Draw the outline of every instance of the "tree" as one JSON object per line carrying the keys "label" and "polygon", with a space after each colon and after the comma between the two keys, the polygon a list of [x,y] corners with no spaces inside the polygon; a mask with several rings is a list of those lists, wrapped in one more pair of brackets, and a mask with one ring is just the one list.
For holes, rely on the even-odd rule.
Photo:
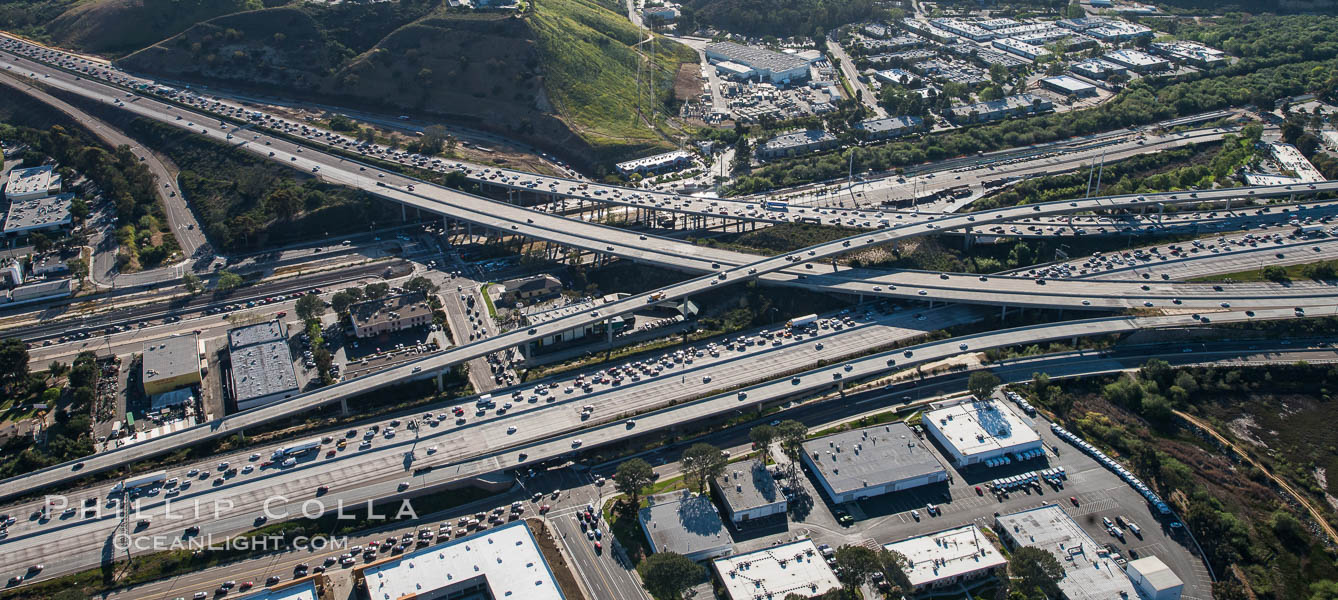
{"label": "tree", "polygon": [[652,555],[641,563],[637,568],[645,587],[657,600],[676,600],[682,597],[682,593],[697,583],[705,574],[704,568],[681,554],[670,552],[661,552]]}
{"label": "tree", "polygon": [[985,371],[979,371],[974,373],[969,377],[967,386],[970,393],[977,398],[981,400],[986,400],[990,397],[1001,382],[999,378],[991,372]]}
{"label": "tree", "polygon": [[326,304],[317,294],[307,294],[298,299],[295,304],[295,313],[304,321],[310,322],[319,319],[326,309]]}
{"label": "tree", "polygon": [[228,270],[224,270],[219,273],[215,287],[217,291],[229,291],[242,286],[243,280],[241,276]]}
{"label": "tree", "polygon": [[29,235],[29,240],[32,244],[35,250],[40,253],[49,251],[52,248],[53,244],[48,236],[40,232],[35,232]]}
{"label": "tree", "polygon": [[887,597],[908,597],[913,595],[913,587],[907,574],[910,562],[903,554],[882,548],[876,552],[879,567],[885,578],[894,589],[888,591]]}
{"label": "tree", "polygon": [[29,373],[29,357],[26,344],[17,338],[7,338],[0,342],[0,386],[9,391],[14,384],[26,381]]}
{"label": "tree", "polygon": [[798,463],[802,450],[801,444],[805,441],[807,434],[807,426],[797,420],[785,420],[776,425],[776,437],[784,454],[790,461],[791,472],[798,468]]}
{"label": "tree", "polygon": [[380,282],[367,285],[363,290],[367,299],[372,300],[380,299],[388,295],[390,286],[386,283]]}
{"label": "tree", "polygon": [[427,278],[422,276],[418,276],[410,279],[401,286],[408,291],[421,292],[428,294],[434,293],[440,289],[438,285]]}
{"label": "tree", "polygon": [[67,266],[72,276],[74,276],[78,281],[88,276],[88,265],[87,261],[81,258],[76,258],[68,261]]}
{"label": "tree", "polygon": [[632,508],[639,506],[640,492],[654,480],[654,473],[651,465],[643,459],[633,458],[619,464],[613,476],[615,489],[629,497]]}
{"label": "tree", "polygon": [[1277,265],[1272,265],[1264,268],[1263,273],[1264,278],[1270,281],[1281,283],[1285,283],[1291,280],[1290,279],[1285,268]]}
{"label": "tree", "polygon": [[186,272],[182,277],[182,283],[189,293],[194,294],[198,293],[203,290],[200,278],[192,272]]}
{"label": "tree", "polygon": [[1037,547],[1023,546],[1015,550],[1008,565],[1009,572],[1017,581],[1015,588],[1029,597],[1036,597],[1038,592],[1046,597],[1055,598],[1059,597],[1058,581],[1064,576],[1064,569],[1050,552]]}
{"label": "tree", "polygon": [[699,493],[704,493],[710,481],[724,473],[727,463],[727,458],[719,448],[707,443],[697,443],[687,449],[682,456],[681,463],[685,478],[691,487],[696,487]]}
{"label": "tree", "polygon": [[874,551],[864,546],[844,545],[836,549],[834,557],[838,580],[849,590],[853,591],[868,583],[871,579],[873,574],[881,570],[877,555]]}
{"label": "tree", "polygon": [[989,71],[990,80],[996,85],[1001,85],[1008,81],[1009,77],[1009,73],[1006,67],[999,63],[991,63]]}
{"label": "tree", "polygon": [[285,220],[291,220],[300,212],[302,204],[302,198],[298,190],[291,186],[284,186],[270,192],[262,202],[267,211]]}
{"label": "tree", "polygon": [[333,293],[330,301],[331,307],[339,314],[344,314],[351,304],[355,303],[356,299],[348,290]]}
{"label": "tree", "polygon": [[749,433],[750,439],[756,447],[760,461],[765,464],[770,455],[770,444],[776,439],[777,435],[776,428],[769,425],[761,425],[751,428]]}

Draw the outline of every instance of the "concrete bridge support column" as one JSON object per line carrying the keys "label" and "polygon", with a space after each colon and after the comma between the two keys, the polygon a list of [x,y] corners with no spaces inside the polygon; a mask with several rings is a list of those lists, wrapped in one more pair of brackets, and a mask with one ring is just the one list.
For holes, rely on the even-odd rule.
{"label": "concrete bridge support column", "polygon": [[340,406],[341,416],[350,416],[350,411],[348,405],[347,398],[340,398]]}
{"label": "concrete bridge support column", "polygon": [[1007,307],[1008,306],[1005,305],[1001,306],[1000,320],[1003,321],[1006,317],[1007,311]]}
{"label": "concrete bridge support column", "polygon": [[407,205],[405,204],[401,204],[402,212],[402,220],[401,218],[402,223],[407,222]]}

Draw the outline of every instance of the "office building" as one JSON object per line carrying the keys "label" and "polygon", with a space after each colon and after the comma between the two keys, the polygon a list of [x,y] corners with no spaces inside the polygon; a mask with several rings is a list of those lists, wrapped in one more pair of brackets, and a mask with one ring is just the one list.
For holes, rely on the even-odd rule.
{"label": "office building", "polygon": [[193,333],[149,342],[144,348],[142,356],[142,378],[144,393],[149,396],[153,396],[189,386],[199,385],[202,380],[200,341]]}
{"label": "office building", "polygon": [[787,509],[787,501],[772,473],[765,465],[757,460],[729,464],[725,473],[711,482],[716,496],[724,507],[727,515],[737,528],[766,518],[785,514]]}
{"label": "office building", "polygon": [[783,84],[803,80],[809,78],[809,61],[795,55],[729,42],[718,42],[706,46],[704,51],[709,61],[715,64],[726,62],[734,63],[748,67],[760,80],[778,84]]}
{"label": "office building", "polygon": [[508,302],[512,303],[547,297],[559,294],[563,288],[562,282],[556,277],[550,274],[541,274],[535,276],[504,281],[501,285],[503,289],[503,296]]}
{"label": "office building", "polygon": [[432,321],[432,310],[423,292],[412,292],[350,305],[349,312],[356,336],[360,338],[368,338],[387,333],[428,326]]}
{"label": "office building", "polygon": [[955,586],[963,582],[990,576],[1006,565],[1006,560],[977,526],[972,524],[916,537],[884,545],[886,549],[900,554],[907,559],[906,574],[914,591],[918,593],[940,588]]}
{"label": "office building", "polygon": [[1171,65],[1169,61],[1151,55],[1141,51],[1130,49],[1122,49],[1106,53],[1103,57],[1107,60],[1123,66],[1134,72],[1142,74],[1158,72],[1168,69]]}
{"label": "office building", "polygon": [[1168,42],[1152,42],[1149,47],[1152,53],[1183,63],[1202,68],[1209,68],[1227,63],[1227,56],[1224,52],[1197,43],[1185,41],[1172,41]]}
{"label": "office building", "polygon": [[1053,103],[1043,98],[1025,93],[1020,95],[1009,96],[1002,99],[954,107],[949,110],[949,117],[955,122],[964,124],[993,121],[1015,116],[1040,113],[1053,109]]}
{"label": "office building", "polygon": [[995,517],[995,530],[1006,547],[1013,549],[1023,546],[1037,547],[1051,553],[1064,569],[1065,575],[1057,584],[1066,600],[1132,600],[1137,593],[1130,579],[1111,557],[1107,549],[1095,541],[1060,507],[1054,503],[1019,512]]}
{"label": "office building", "polygon": [[5,197],[11,202],[45,197],[58,193],[61,186],[61,176],[54,171],[54,166],[46,165],[37,167],[18,169],[14,169],[9,172],[5,188]]}
{"label": "office building", "polygon": [[1104,80],[1114,75],[1127,75],[1127,70],[1124,66],[1105,60],[1094,58],[1072,64],[1069,68],[1073,73],[1094,79]]}
{"label": "office building", "polygon": [[619,172],[625,175],[636,173],[644,175],[676,170],[692,164],[692,156],[687,152],[676,150],[633,160],[617,163],[616,167]]}
{"label": "office building", "polygon": [[748,553],[713,560],[712,566],[727,595],[729,600],[780,600],[794,594],[807,598],[819,596],[828,591],[839,588],[841,584],[811,539],[804,539],[799,541],[770,547]]}
{"label": "office building", "polygon": [[20,199],[12,199],[6,215],[3,231],[6,236],[14,236],[69,227],[72,223],[71,204],[75,194],[66,193],[53,195]]}
{"label": "office building", "polygon": [[695,561],[701,561],[726,555],[731,553],[733,543],[715,506],[707,496],[699,495],[683,490],[649,498],[649,506],[640,510],[638,518],[642,530],[650,544],[653,553],[666,552],[675,552]]}
{"label": "office building", "polygon": [[307,576],[257,589],[239,596],[236,600],[320,600],[322,592],[327,580],[322,574],[313,574]]}
{"label": "office building", "polygon": [[1074,97],[1088,97],[1097,95],[1097,90],[1096,86],[1070,76],[1062,76],[1058,76],[1045,78],[1041,80],[1041,85],[1048,89],[1067,96]]}
{"label": "office building", "polygon": [[862,121],[854,126],[856,130],[864,132],[867,139],[873,140],[893,138],[920,131],[925,130],[923,118],[914,116],[900,116]]}
{"label": "office building", "polygon": [[1183,588],[1183,582],[1163,561],[1155,556],[1147,556],[1128,562],[1125,566],[1125,572],[1130,578],[1143,600],[1180,600]]}
{"label": "office building", "polygon": [[1111,20],[1083,32],[1104,42],[1110,43],[1126,41],[1137,37],[1152,36],[1153,32],[1150,28],[1124,21]]}
{"label": "office building", "polygon": [[757,153],[760,158],[765,160],[798,155],[832,148],[837,145],[838,139],[834,135],[823,130],[805,130],[781,135],[771,138],[759,146]]}
{"label": "office building", "polygon": [[497,528],[403,554],[390,556],[353,569],[353,581],[361,596],[367,600],[427,600],[470,599],[561,600],[565,597],[536,540],[524,521],[516,521]]}
{"label": "office building", "polygon": [[965,21],[954,18],[940,18],[931,20],[933,25],[948,32],[971,40],[977,42],[987,41],[994,38],[994,34],[988,30],[970,22]]}
{"label": "office building", "polygon": [[958,469],[981,463],[990,466],[1001,461],[1024,460],[1043,453],[1043,445],[1039,436],[1005,405],[993,399],[979,400],[973,398],[934,409],[922,415],[922,425],[947,451],[949,459]]}
{"label": "office building", "polygon": [[995,39],[990,43],[996,48],[1020,56],[1029,60],[1035,60],[1049,55],[1050,51],[1043,47],[1034,45],[1009,37]]}
{"label": "office building", "polygon": [[862,429],[852,430],[806,441],[802,444],[803,454],[801,459],[814,474],[821,487],[834,504],[838,504],[946,481],[947,472],[929,447],[925,444],[903,423],[892,423]]}
{"label": "office building", "polygon": [[231,329],[228,333],[231,376],[230,380],[232,395],[239,411],[268,404],[296,395],[299,390],[291,354],[289,350],[285,326],[278,319],[270,321]]}

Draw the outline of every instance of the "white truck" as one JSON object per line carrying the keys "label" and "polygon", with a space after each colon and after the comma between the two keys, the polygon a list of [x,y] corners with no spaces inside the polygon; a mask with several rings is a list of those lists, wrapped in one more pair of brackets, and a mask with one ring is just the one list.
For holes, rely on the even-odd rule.
{"label": "white truck", "polygon": [[276,450],[272,455],[272,459],[277,459],[287,457],[299,456],[308,452],[319,451],[321,444],[321,438],[315,438],[295,445],[283,447]]}
{"label": "white truck", "polygon": [[112,486],[111,493],[129,492],[140,488],[147,487],[164,482],[168,478],[165,469],[151,473],[126,479]]}
{"label": "white truck", "polygon": [[787,323],[787,328],[797,328],[806,326],[815,322],[819,317],[815,314],[810,314],[789,320]]}

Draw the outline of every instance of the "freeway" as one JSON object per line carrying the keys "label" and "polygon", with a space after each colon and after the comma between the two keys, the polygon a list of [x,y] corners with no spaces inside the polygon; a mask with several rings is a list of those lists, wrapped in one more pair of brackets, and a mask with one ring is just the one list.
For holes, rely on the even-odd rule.
{"label": "freeway", "polygon": [[[1110,211],[1139,210],[1164,204],[1223,202],[1237,197],[1264,198],[1338,190],[1338,182],[1226,190],[1103,197],[1009,208],[896,225],[867,234],[823,244],[781,257],[758,258],[566,219],[497,202],[396,175],[372,178],[363,165],[280,140],[265,138],[238,127],[222,130],[193,123],[204,116],[128,92],[126,103],[119,92],[102,84],[56,72],[43,74],[44,83],[116,105],[140,115],[183,126],[248,151],[316,173],[332,181],[352,185],[391,200],[505,232],[675,268],[712,273],[656,291],[666,299],[683,298],[725,284],[759,278],[774,283],[790,283],[852,293],[914,299],[975,302],[1019,306],[1040,306],[1102,309],[1230,306],[1323,306],[1331,301],[1327,288],[1307,285],[1234,287],[1222,292],[1202,286],[1156,284],[1145,289],[1121,282],[1082,283],[1072,286],[1023,278],[990,278],[989,291],[982,291],[977,278],[902,272],[912,285],[872,285],[863,282],[833,281],[830,275],[817,276],[812,264],[850,251],[965,227],[984,226],[1027,218],[1105,210]],[[135,446],[136,456],[150,456],[178,444],[206,439],[265,422],[413,378],[426,377],[453,364],[632,311],[651,298],[645,294],[532,328],[497,336],[399,367],[180,433]],[[58,466],[23,478],[29,489],[68,478],[68,466]],[[86,460],[86,472],[95,472],[136,458],[112,452]],[[740,262],[718,260],[734,254]]]}
{"label": "freeway", "polygon": [[[859,381],[972,352],[1073,337],[1110,335],[1152,328],[1174,328],[1202,325],[1205,321],[1185,315],[1149,317],[1113,317],[1021,327],[937,341],[860,358],[637,416],[633,423],[619,416],[595,426],[582,428],[582,420],[574,411],[534,410],[482,423],[472,428],[419,432],[418,439],[396,442],[359,456],[355,453],[321,461],[313,459],[303,467],[201,490],[182,497],[174,510],[165,499],[141,499],[135,519],[152,518],[152,522],[134,535],[155,539],[178,539],[183,528],[193,524],[216,536],[239,533],[253,527],[261,511],[267,509],[278,518],[296,513],[318,484],[332,487],[323,500],[331,510],[334,503],[359,504],[368,499],[407,497],[428,493],[439,485],[467,477],[539,463],[649,432],[789,398],[816,394],[848,380]],[[41,560],[52,574],[90,566],[108,557],[111,547],[106,544],[120,522],[112,514],[85,520],[73,519],[39,531],[13,534],[6,544],[10,551],[0,558],[0,569],[15,570]],[[1239,310],[1214,314],[1214,323],[1295,318],[1290,310],[1274,309],[1251,314]],[[410,460],[401,453],[429,444],[437,445],[437,451]],[[1323,316],[1338,314],[1338,306],[1322,311]]]}

